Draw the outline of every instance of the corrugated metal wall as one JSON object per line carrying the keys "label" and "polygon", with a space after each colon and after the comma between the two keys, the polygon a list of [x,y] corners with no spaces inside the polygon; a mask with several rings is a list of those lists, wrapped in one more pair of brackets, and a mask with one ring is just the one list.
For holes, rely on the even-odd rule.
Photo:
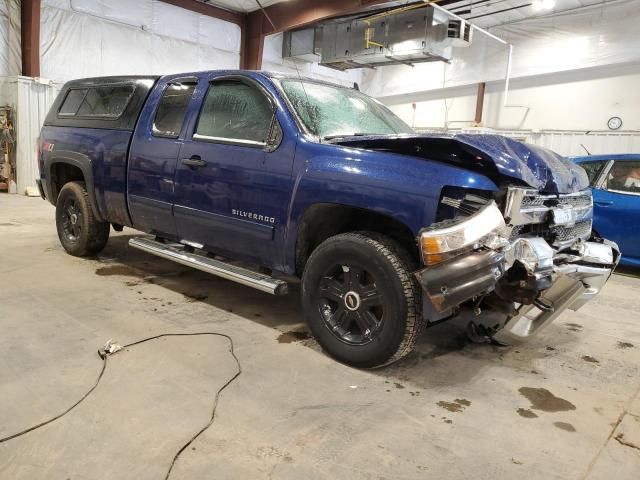
{"label": "corrugated metal wall", "polygon": [[57,85],[49,83],[40,83],[29,77],[0,77],[0,103],[13,107],[15,114],[16,154],[16,168],[15,177],[17,185],[17,193],[24,194],[27,187],[36,186],[35,180],[38,176],[37,151],[37,140],[44,120],[59,90]]}
{"label": "corrugated metal wall", "polygon": [[[640,154],[640,131],[592,131],[588,132],[582,131],[561,131],[551,130],[534,132],[530,130],[498,130],[481,128],[462,129],[450,129],[448,133],[462,132],[467,133],[486,133],[503,135],[552,150],[564,156],[579,156],[586,155],[587,151],[591,154],[597,155],[602,154],[633,153]],[[426,132],[434,132],[434,130],[418,130]]]}
{"label": "corrugated metal wall", "polygon": [[588,152],[595,154],[640,153],[640,132],[610,132],[600,131],[596,132],[549,131],[537,133],[530,133],[526,135],[526,141],[533,144],[543,146],[566,156],[573,156],[584,155]]}

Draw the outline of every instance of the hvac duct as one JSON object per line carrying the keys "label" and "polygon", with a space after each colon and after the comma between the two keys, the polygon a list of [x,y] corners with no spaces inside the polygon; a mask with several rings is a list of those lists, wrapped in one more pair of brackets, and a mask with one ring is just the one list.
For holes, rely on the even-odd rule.
{"label": "hvac duct", "polygon": [[445,11],[428,6],[398,8],[367,17],[325,23],[315,29],[287,32],[283,44],[283,57],[313,61],[317,54],[322,55],[319,64],[341,70],[396,64],[409,64],[432,61],[450,61],[453,47],[469,46],[472,30],[470,24],[453,18]]}

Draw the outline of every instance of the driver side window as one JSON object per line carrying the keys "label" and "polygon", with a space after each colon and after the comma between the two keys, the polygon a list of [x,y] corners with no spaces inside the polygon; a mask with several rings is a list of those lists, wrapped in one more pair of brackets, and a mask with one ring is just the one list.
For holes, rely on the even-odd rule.
{"label": "driver side window", "polygon": [[640,161],[616,161],[610,171],[607,178],[607,189],[623,192],[640,193]]}
{"label": "driver side window", "polygon": [[267,140],[273,116],[273,110],[266,96],[254,86],[236,80],[225,80],[212,83],[206,95],[196,129],[196,140],[199,136],[203,140],[223,140],[238,141],[242,143],[252,143],[264,145]]}

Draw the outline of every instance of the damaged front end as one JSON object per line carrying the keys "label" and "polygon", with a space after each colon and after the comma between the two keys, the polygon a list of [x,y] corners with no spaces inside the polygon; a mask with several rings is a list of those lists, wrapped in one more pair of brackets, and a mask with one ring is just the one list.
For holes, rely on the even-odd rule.
{"label": "damaged front end", "polygon": [[510,187],[495,199],[468,193],[457,199],[443,196],[442,203],[462,212],[453,219],[439,222],[423,230],[420,235],[419,241],[425,268],[415,273],[424,291],[423,299],[425,316],[431,324],[457,315],[468,320],[473,334],[505,344],[516,344],[525,341],[551,322],[567,308],[577,310],[600,291],[615,268],[620,255],[616,244],[592,235],[592,199],[590,190],[566,194],[542,194],[535,190],[518,187]]}

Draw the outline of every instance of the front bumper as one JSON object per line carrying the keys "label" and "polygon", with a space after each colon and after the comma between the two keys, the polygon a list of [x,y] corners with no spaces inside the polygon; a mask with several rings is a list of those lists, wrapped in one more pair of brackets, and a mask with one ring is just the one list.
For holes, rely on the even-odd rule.
{"label": "front bumper", "polygon": [[541,293],[537,304],[521,305],[517,308],[515,315],[509,317],[502,328],[493,334],[492,338],[500,343],[511,345],[522,343],[552,322],[567,309],[577,310],[598,294],[612,273],[616,265],[605,265],[598,267],[578,264],[561,265],[554,269],[553,279],[550,287]]}
{"label": "front bumper", "polygon": [[[457,315],[465,316],[483,332],[500,343],[507,344],[522,343],[545,327],[567,309],[577,310],[599,293],[618,263],[620,256],[616,243],[598,239],[578,242],[570,254],[552,249],[544,240],[537,238],[524,239],[520,238],[501,250],[494,250],[485,247],[463,254],[436,266],[423,269],[415,274],[424,291],[423,299],[425,316],[431,322]],[[511,283],[510,290],[501,287],[515,267],[522,271],[525,264],[529,266],[525,278]],[[509,293],[515,290],[520,292],[517,298],[509,298]],[[532,266],[532,258],[537,259]]]}

